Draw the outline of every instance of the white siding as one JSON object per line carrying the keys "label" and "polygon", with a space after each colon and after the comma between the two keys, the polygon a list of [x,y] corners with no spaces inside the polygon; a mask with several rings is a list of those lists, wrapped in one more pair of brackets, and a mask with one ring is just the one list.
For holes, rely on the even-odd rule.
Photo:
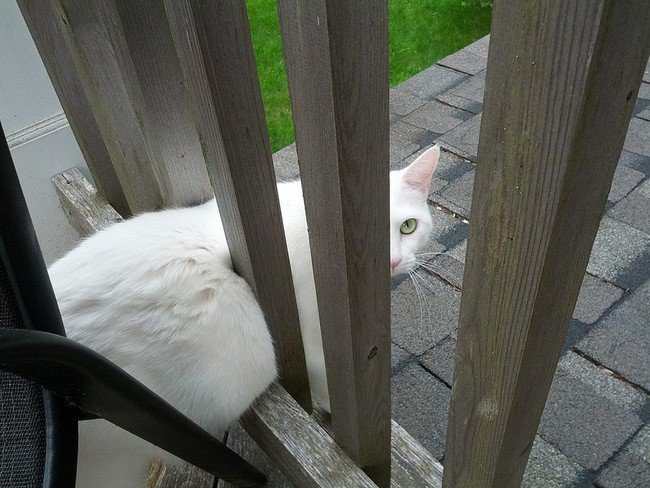
{"label": "white siding", "polygon": [[79,235],[70,225],[61,208],[50,179],[54,175],[73,166],[78,166],[88,176],[87,167],[65,118],[55,93],[15,0],[0,0],[0,121],[9,140],[12,154],[45,259],[49,263],[64,253],[79,239]]}

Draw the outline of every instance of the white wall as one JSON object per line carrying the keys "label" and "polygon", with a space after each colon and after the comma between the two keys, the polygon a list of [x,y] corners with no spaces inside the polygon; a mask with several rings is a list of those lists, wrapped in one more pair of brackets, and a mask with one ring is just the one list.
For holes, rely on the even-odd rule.
{"label": "white wall", "polygon": [[0,0],[0,120],[6,135],[42,250],[48,264],[64,253],[79,239],[79,235],[69,223],[60,205],[50,178],[68,168],[77,166],[89,177],[86,164],[73,136],[43,65],[15,0]]}

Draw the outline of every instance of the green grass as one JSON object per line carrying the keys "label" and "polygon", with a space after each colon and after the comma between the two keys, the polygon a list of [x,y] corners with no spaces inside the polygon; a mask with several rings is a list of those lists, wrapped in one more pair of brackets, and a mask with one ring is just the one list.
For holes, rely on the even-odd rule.
{"label": "green grass", "polygon": [[[431,65],[441,58],[458,50],[489,32],[491,9],[482,5],[481,0],[389,0],[390,86],[398,84]],[[294,138],[290,107],[275,0],[247,0],[247,5],[272,149],[275,151],[293,142]]]}

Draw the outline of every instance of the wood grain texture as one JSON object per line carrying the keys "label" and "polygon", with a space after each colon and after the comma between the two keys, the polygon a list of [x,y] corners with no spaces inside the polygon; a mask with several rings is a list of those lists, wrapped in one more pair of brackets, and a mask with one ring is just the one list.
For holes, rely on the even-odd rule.
{"label": "wood grain texture", "polygon": [[131,211],[117,175],[113,167],[109,152],[97,122],[90,107],[83,83],[76,68],[75,61],[64,39],[52,4],[47,1],[19,0],[18,4],[50,78],[83,155],[100,192],[121,215],[129,216]]}
{"label": "wood grain texture", "polygon": [[391,488],[408,488],[417,487],[442,488],[443,466],[415,439],[397,423],[393,420],[391,424],[392,436],[392,445],[391,458],[392,462],[391,473]]}
{"label": "wood grain texture", "polygon": [[120,55],[121,61],[130,65],[122,70],[129,74],[130,96],[135,107],[141,107],[142,124],[151,148],[153,169],[160,187],[161,195],[165,206],[184,206],[198,204],[211,199],[213,195],[198,136],[191,114],[182,79],[182,74],[167,20],[164,4],[161,0],[109,0],[108,4],[114,4],[121,23],[122,31],[128,52]]}
{"label": "wood grain texture", "polygon": [[273,337],[282,385],[305,409],[312,409],[294,289],[279,206],[275,177],[245,4],[242,0],[211,2],[192,0],[165,0],[175,44],[179,54],[210,177],[218,203],[235,270],[246,279],[256,293]]}
{"label": "wood grain texture", "polygon": [[[417,487],[438,488],[442,487],[442,465],[417,441],[394,420],[391,423],[391,488],[412,488]],[[243,429],[240,425],[235,425],[228,434],[228,447],[259,469],[268,477],[267,485],[271,488],[287,488],[291,486],[304,486],[301,484],[292,485],[276,468],[269,458]],[[294,416],[292,408],[286,409],[284,402],[272,403],[274,396],[268,396],[266,406],[271,409],[279,409],[276,417],[287,417],[286,425],[300,424],[304,419],[302,410],[297,410],[298,416]],[[328,435],[332,435],[331,417],[315,409],[312,418]],[[311,471],[316,472],[332,469],[327,465],[319,466],[319,462],[328,463],[332,461],[329,457],[311,459]],[[206,478],[202,473],[186,469],[182,471],[188,475],[186,483],[197,483]],[[217,488],[228,488],[233,485],[220,479]],[[294,469],[293,460],[289,459],[284,465],[286,469]],[[176,480],[177,474],[173,470],[172,479]],[[319,483],[318,478],[308,483]],[[163,483],[161,487],[174,486]],[[296,483],[305,481],[294,478]],[[290,429],[282,435],[290,435]],[[293,445],[296,441],[292,440],[288,444]]]}
{"label": "wood grain texture", "polygon": [[452,400],[447,436],[444,487],[514,487],[520,484],[572,314],[611,183],[650,48],[650,11],[646,1],[584,0],[559,2],[547,0],[521,5],[515,2],[495,2],[493,15],[484,110],[480,138],[460,318]]}
{"label": "wood grain texture", "polygon": [[115,222],[122,220],[121,216],[85,178],[77,168],[72,168],[52,177],[53,181],[63,208],[66,212],[72,225],[79,231],[82,236],[89,236]]}
{"label": "wood grain texture", "polygon": [[[241,425],[237,424],[230,428],[228,433],[227,446],[262,472],[267,476],[267,487],[272,488],[290,488],[294,486],[287,480],[264,452],[246,432]],[[220,479],[216,488],[230,488],[234,485]]]}
{"label": "wood grain texture", "polygon": [[142,123],[142,108],[134,105],[133,93],[135,76],[132,66],[127,62],[128,48],[114,7],[109,0],[89,0],[82,2],[74,0],[49,0],[53,6],[53,13],[67,49],[74,62],[75,69],[84,89],[87,103],[98,126],[109,153],[111,162],[132,212],[137,212],[157,209],[164,206],[158,181],[154,172],[153,155]]}
{"label": "wood grain texture", "polygon": [[295,486],[304,487],[336,488],[347,487],[370,488],[376,486],[372,481],[350,458],[339,446],[295,401],[279,384],[275,383],[252,405],[250,410],[242,417],[241,423],[246,430]]}
{"label": "wood grain texture", "polygon": [[[436,458],[394,420],[391,420],[391,488],[408,488],[419,487],[438,488],[442,487],[443,468]],[[316,421],[329,435],[333,435],[330,415],[319,409],[314,409],[312,416]],[[234,449],[235,452],[240,452]]]}
{"label": "wood grain texture", "polygon": [[388,99],[387,2],[277,0],[296,136],[296,143],[310,236],[335,436],[339,443],[379,486],[388,486],[390,479],[390,345]]}
{"label": "wood grain texture", "polygon": [[214,476],[189,464],[179,465],[170,465],[161,460],[157,460],[152,464],[149,475],[145,484],[146,488],[213,488]]}

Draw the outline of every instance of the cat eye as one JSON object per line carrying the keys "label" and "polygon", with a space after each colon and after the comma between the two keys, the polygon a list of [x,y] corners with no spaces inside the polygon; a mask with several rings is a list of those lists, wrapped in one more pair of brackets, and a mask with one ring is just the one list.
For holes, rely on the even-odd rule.
{"label": "cat eye", "polygon": [[412,233],[416,230],[417,226],[417,220],[413,218],[410,218],[403,222],[400,228],[400,232],[403,234],[407,235]]}

